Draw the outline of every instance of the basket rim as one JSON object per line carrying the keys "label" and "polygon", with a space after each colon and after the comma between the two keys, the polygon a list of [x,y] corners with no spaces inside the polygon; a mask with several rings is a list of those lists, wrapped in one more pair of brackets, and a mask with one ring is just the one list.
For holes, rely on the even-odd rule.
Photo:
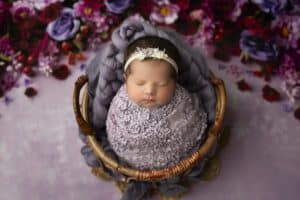
{"label": "basket rim", "polygon": [[181,174],[187,170],[192,167],[197,163],[202,160],[212,147],[216,141],[219,132],[220,132],[224,118],[226,101],[227,100],[225,88],[224,83],[221,79],[217,77],[211,72],[210,73],[211,81],[215,89],[217,98],[216,107],[216,113],[214,122],[209,128],[207,137],[205,141],[196,152],[195,152],[188,157],[182,160],[178,163],[176,165],[161,169],[147,170],[141,170],[128,167],[122,165],[108,155],[107,154],[97,140],[93,131],[88,122],[88,95],[87,88],[85,88],[82,98],[82,103],[81,110],[79,103],[80,91],[84,85],[89,81],[86,75],[80,76],[75,83],[75,86],[73,96],[73,107],[77,122],[81,130],[86,136],[88,145],[90,146],[97,158],[101,160],[105,166],[112,170],[122,174],[126,176],[126,182],[129,182],[131,180],[139,180],[144,181],[151,180],[151,181],[164,179]]}

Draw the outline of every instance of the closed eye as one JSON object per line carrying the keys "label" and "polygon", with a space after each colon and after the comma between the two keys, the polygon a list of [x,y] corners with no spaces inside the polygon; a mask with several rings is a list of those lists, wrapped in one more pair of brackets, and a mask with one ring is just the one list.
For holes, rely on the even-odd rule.
{"label": "closed eye", "polygon": [[165,82],[161,82],[157,84],[159,86],[164,87],[162,86],[167,86],[169,82],[170,81],[163,81]]}
{"label": "closed eye", "polygon": [[135,82],[137,84],[135,85],[141,86],[145,84],[145,82],[143,81],[139,81]]}

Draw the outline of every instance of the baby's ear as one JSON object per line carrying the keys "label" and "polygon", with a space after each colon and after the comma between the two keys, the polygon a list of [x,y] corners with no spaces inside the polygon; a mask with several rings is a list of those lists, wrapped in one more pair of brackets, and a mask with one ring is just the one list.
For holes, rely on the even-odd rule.
{"label": "baby's ear", "polygon": [[123,73],[124,82],[125,81],[126,81],[127,78],[125,73]]}

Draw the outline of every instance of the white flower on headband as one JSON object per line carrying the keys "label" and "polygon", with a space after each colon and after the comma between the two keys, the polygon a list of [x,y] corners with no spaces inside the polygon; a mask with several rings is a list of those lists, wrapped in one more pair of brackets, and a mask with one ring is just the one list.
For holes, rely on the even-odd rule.
{"label": "white flower on headband", "polygon": [[163,59],[165,56],[165,58],[169,56],[165,53],[165,50],[162,51],[157,48],[142,48],[138,47],[135,53],[133,53],[139,55],[139,57],[145,59],[147,57],[151,57],[159,59]]}
{"label": "white flower on headband", "polygon": [[133,53],[131,55],[126,62],[124,67],[124,71],[126,71],[126,70],[132,61],[136,59],[140,60],[144,60],[146,58],[152,58],[165,60],[166,62],[170,63],[177,73],[178,73],[178,67],[175,61],[166,54],[164,49],[163,51],[158,48],[143,48],[137,47],[136,51]]}

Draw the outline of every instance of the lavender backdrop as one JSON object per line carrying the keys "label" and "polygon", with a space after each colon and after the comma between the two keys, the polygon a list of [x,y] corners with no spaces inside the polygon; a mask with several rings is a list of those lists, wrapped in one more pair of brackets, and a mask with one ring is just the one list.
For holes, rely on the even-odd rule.
{"label": "lavender backdrop", "polygon": [[[103,199],[108,200],[118,200],[121,196],[114,183],[100,181],[91,174],[80,154],[81,142],[77,136],[78,132],[72,109],[72,94],[74,82],[79,75],[83,73],[78,66],[66,81],[57,81],[50,78],[39,77],[34,81],[39,82],[38,87],[39,94],[34,98],[29,100],[23,93],[25,88],[21,86],[8,94],[14,101],[7,106],[3,102],[3,97],[0,101],[0,200],[20,200],[24,199],[39,200],[43,199],[68,200],[80,200],[84,199],[93,200]],[[300,195],[300,157],[300,122],[295,119],[292,114],[282,111],[286,99],[279,103],[270,103],[263,101],[260,94],[263,83],[260,79],[252,77],[245,77],[252,82],[253,92],[239,92],[235,84],[236,77],[219,67],[219,63],[211,58],[209,62],[213,71],[225,81],[228,94],[228,103],[225,123],[231,126],[232,136],[230,142],[221,155],[221,174],[211,182],[200,182],[194,185],[189,194],[181,199],[186,200],[280,200],[285,199],[289,200],[298,199]],[[278,86],[279,81],[275,80],[271,83]],[[231,63],[238,63],[234,59]]]}

